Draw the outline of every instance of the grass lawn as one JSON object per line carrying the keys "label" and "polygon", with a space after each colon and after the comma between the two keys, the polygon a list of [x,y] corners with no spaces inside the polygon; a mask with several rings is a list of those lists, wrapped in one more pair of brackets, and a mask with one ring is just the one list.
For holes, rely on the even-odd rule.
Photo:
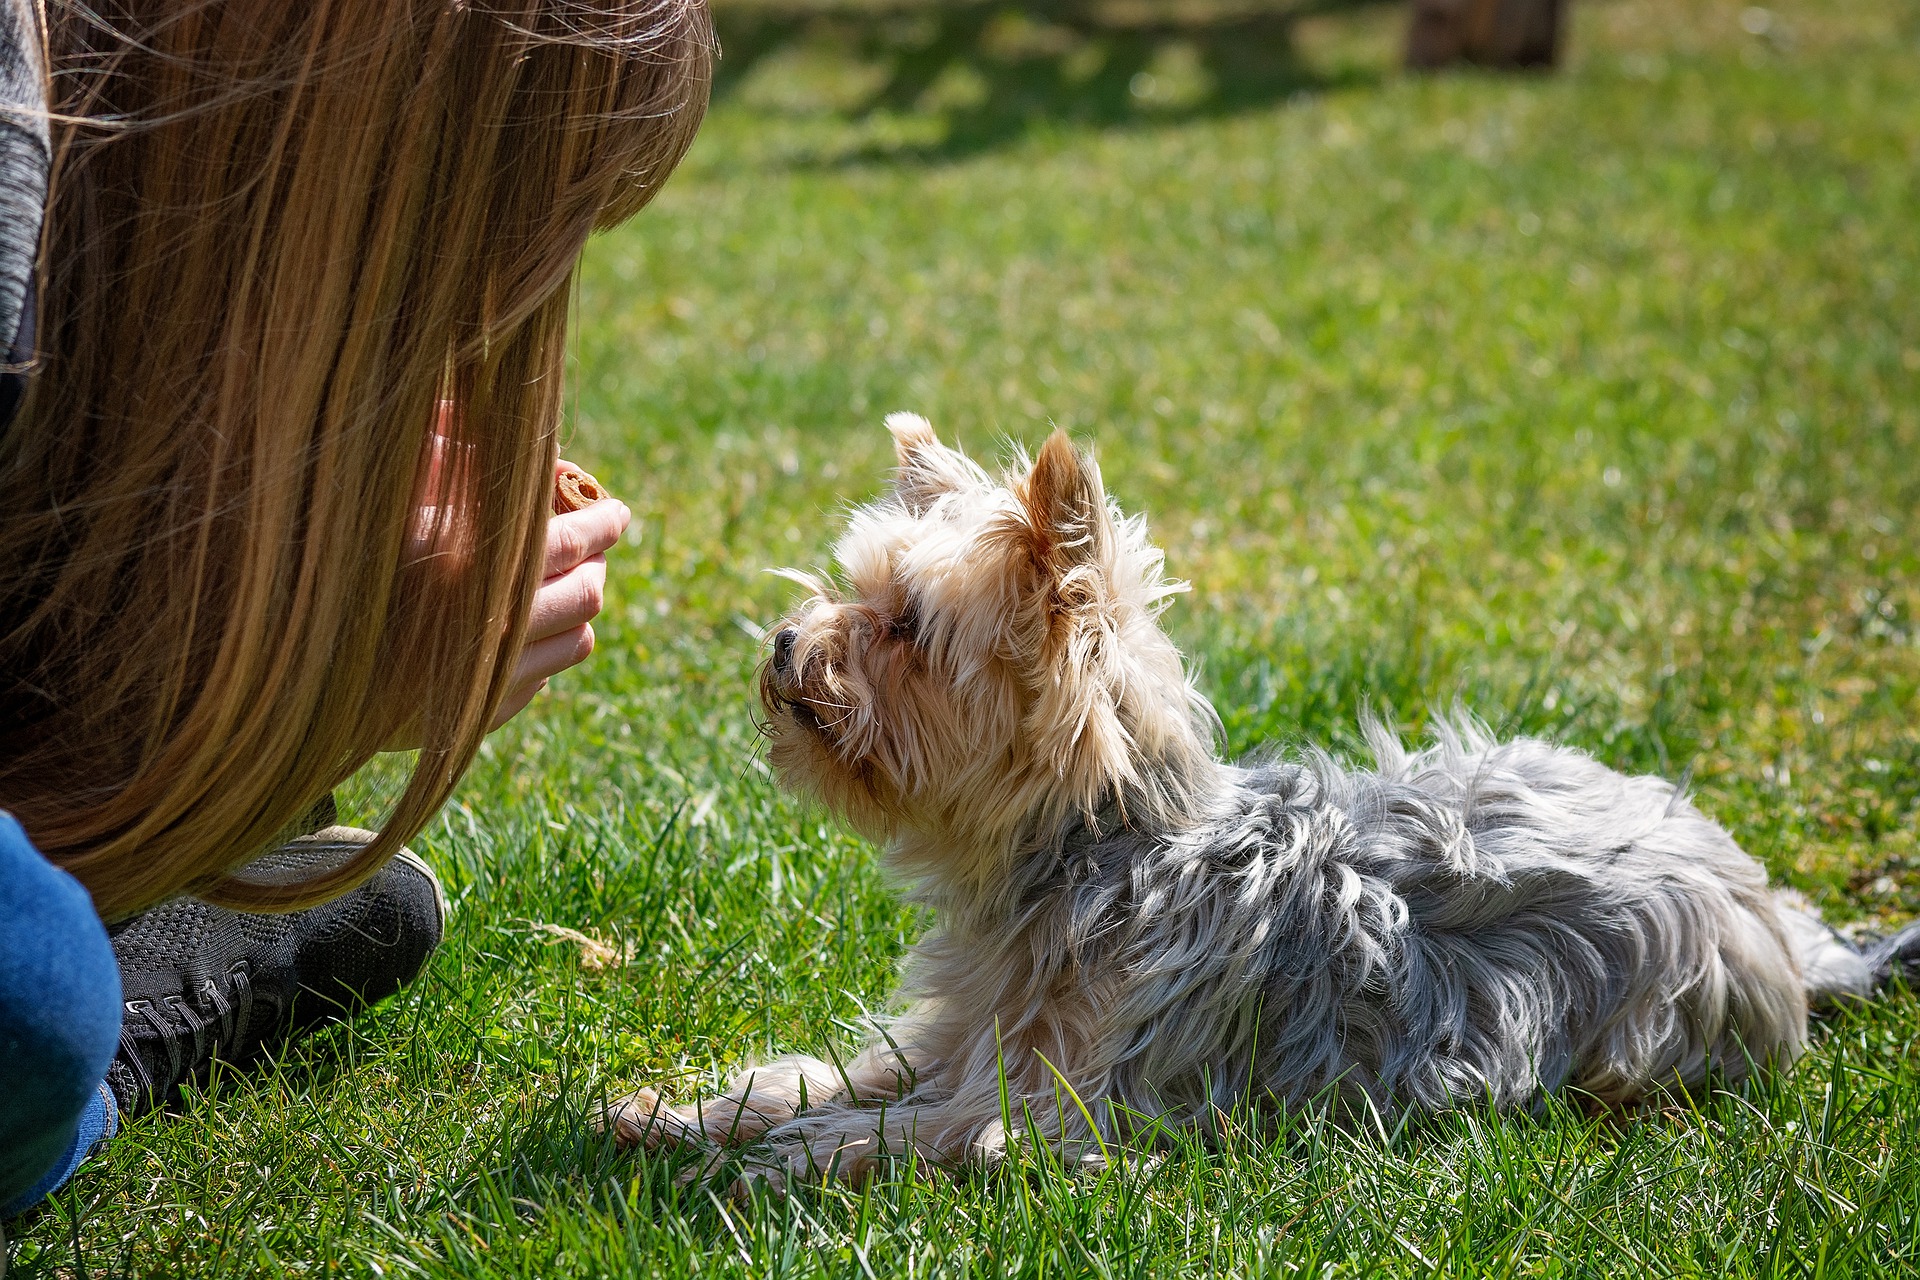
{"label": "grass lawn", "polygon": [[[881,414],[910,406],[978,453],[1064,425],[1097,445],[1110,488],[1152,522],[1192,592],[1170,614],[1238,748],[1310,738],[1350,744],[1357,712],[1383,706],[1410,731],[1459,698],[1499,724],[1581,745],[1617,766],[1681,777],[1767,866],[1846,923],[1900,922],[1920,898],[1920,5],[1914,0],[1789,0],[1769,16],[1720,0],[1609,0],[1577,6],[1569,67],[1551,78],[1390,75],[1399,12],[1367,9],[1302,27],[1293,90],[1250,101],[1181,97],[1178,48],[1141,75],[1138,109],[1088,118],[988,95],[957,71],[910,110],[854,116],[839,109],[866,72],[816,43],[776,52],[740,81],[658,207],[592,246],[582,280],[571,452],[635,507],[595,659],[499,736],[420,849],[444,874],[455,905],[448,940],[421,982],[379,1012],[292,1049],[273,1071],[221,1082],[177,1116],[143,1119],[17,1237],[16,1276],[311,1276],[1461,1274],[1920,1273],[1920,1001],[1907,994],[1829,1024],[1797,1070],[1727,1095],[1618,1118],[1465,1116],[1362,1139],[1307,1124],[1084,1179],[1032,1162],[952,1183],[902,1181],[735,1207],[671,1185],[670,1169],[612,1151],[586,1120],[605,1093],[665,1078],[690,1091],[756,1053],[844,1045],[923,922],[894,899],[872,848],[779,794],[754,752],[755,632],[790,596],[766,567],[823,562],[843,503],[873,493],[887,460]],[[596,972],[539,924],[573,926],[631,952],[631,963]],[[351,818],[376,821],[386,779],[376,771],[342,793]]]}

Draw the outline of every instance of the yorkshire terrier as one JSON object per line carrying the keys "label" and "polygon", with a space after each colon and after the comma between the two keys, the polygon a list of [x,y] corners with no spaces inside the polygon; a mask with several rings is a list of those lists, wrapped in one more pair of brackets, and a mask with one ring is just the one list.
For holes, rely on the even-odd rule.
{"label": "yorkshire terrier", "polygon": [[1156,1125],[1215,1129],[1243,1107],[1427,1112],[1469,1105],[1524,1109],[1563,1089],[1604,1107],[1793,1059],[1807,1041],[1809,1008],[1866,994],[1920,957],[1920,925],[1862,953],[1827,928],[1667,780],[1621,775],[1578,751],[1528,738],[1501,741],[1462,717],[1413,753],[1377,724],[1367,728],[1373,767],[1349,768],[1323,752],[1222,761],[1217,718],[1156,619],[1174,592],[1142,520],[1124,517],[1106,496],[1096,464],[1059,433],[998,483],[913,414],[888,418],[899,461],[890,493],[855,512],[837,550],[839,584],[793,573],[812,593],[775,633],[759,680],[774,764],[786,786],[818,799],[878,844],[936,921],[906,960],[904,1009],[848,1062],[791,1056],[747,1070],[722,1097],[675,1109],[644,1088],[608,1108],[617,1139],[651,1146],[761,1144],[747,1168],[769,1182],[866,1176],[886,1157],[939,1165],[992,1161],[1014,1143],[1049,1143],[1073,1161],[1152,1142]]}

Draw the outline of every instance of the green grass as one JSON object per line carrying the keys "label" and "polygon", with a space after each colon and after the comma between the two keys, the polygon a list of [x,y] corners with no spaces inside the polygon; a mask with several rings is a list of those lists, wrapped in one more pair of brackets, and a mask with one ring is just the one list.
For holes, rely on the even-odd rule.
{"label": "green grass", "polygon": [[[1578,8],[1571,66],[1548,78],[1390,75],[1397,12],[1367,11],[1303,27],[1298,52],[1324,89],[1241,109],[1142,108],[1088,123],[1035,111],[984,140],[942,101],[850,119],[835,94],[861,76],[815,45],[769,57],[722,108],[659,206],[591,248],[582,285],[572,452],[633,504],[637,522],[614,564],[600,654],[492,743],[446,816],[416,844],[444,873],[455,904],[449,940],[419,984],[380,1011],[290,1050],[276,1070],[221,1082],[177,1116],[144,1119],[17,1236],[16,1276],[303,1276],[1465,1274],[1916,1274],[1920,1258],[1920,1001],[1906,994],[1828,1026],[1797,1070],[1729,1094],[1616,1119],[1459,1117],[1365,1138],[1305,1125],[1084,1180],[1031,1161],[987,1175],[727,1207],[604,1145],[585,1121],[596,1099],[642,1081],[704,1082],[753,1053],[846,1043],[844,1023],[886,998],[892,964],[923,923],[893,899],[871,848],[779,794],[754,755],[751,632],[788,598],[767,566],[823,562],[843,503],[873,493],[886,460],[880,415],[911,406],[979,453],[1064,425],[1097,445],[1111,489],[1152,521],[1192,593],[1169,615],[1239,746],[1307,738],[1346,743],[1359,710],[1383,705],[1410,730],[1458,698],[1509,728],[1551,734],[1626,768],[1691,775],[1703,806],[1840,921],[1897,922],[1920,908],[1920,58],[1915,0],[1795,0],[1755,37],[1734,2],[1614,0]],[[591,974],[532,924],[572,925],[634,948],[628,967]],[[376,818],[383,777],[349,788],[350,817]]]}

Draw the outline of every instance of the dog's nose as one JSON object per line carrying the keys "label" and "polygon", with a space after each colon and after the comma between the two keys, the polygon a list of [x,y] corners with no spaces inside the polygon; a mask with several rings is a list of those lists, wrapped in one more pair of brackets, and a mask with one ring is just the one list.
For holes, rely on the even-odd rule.
{"label": "dog's nose", "polygon": [[792,654],[796,640],[796,635],[793,627],[784,627],[774,636],[772,660],[775,671],[784,675],[790,666]]}

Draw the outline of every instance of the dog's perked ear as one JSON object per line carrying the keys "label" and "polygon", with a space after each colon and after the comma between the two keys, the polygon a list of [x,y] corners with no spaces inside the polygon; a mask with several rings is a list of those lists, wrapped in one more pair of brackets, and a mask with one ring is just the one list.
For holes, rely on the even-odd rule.
{"label": "dog's perked ear", "polygon": [[928,421],[920,415],[907,412],[889,414],[884,422],[894,441],[897,463],[894,482],[896,492],[909,511],[922,516],[942,495],[963,490],[984,490],[991,483],[985,472],[964,455],[941,444]]}
{"label": "dog's perked ear", "polygon": [[1100,566],[1110,562],[1115,529],[1097,465],[1091,457],[1077,450],[1065,432],[1056,429],[1039,452],[1026,479],[1016,488],[1035,538],[1037,559],[1056,576],[1066,575],[1077,566]]}
{"label": "dog's perked ear", "polygon": [[1124,614],[1113,579],[1118,533],[1094,459],[1076,450],[1065,432],[1055,431],[1036,456],[1027,475],[1013,485],[1025,513],[1038,575],[1039,662],[1027,730],[1039,756],[1050,762],[1074,804],[1090,813],[1119,787],[1134,780],[1131,734],[1121,711],[1120,692],[1126,685],[1128,656],[1120,635]]}

